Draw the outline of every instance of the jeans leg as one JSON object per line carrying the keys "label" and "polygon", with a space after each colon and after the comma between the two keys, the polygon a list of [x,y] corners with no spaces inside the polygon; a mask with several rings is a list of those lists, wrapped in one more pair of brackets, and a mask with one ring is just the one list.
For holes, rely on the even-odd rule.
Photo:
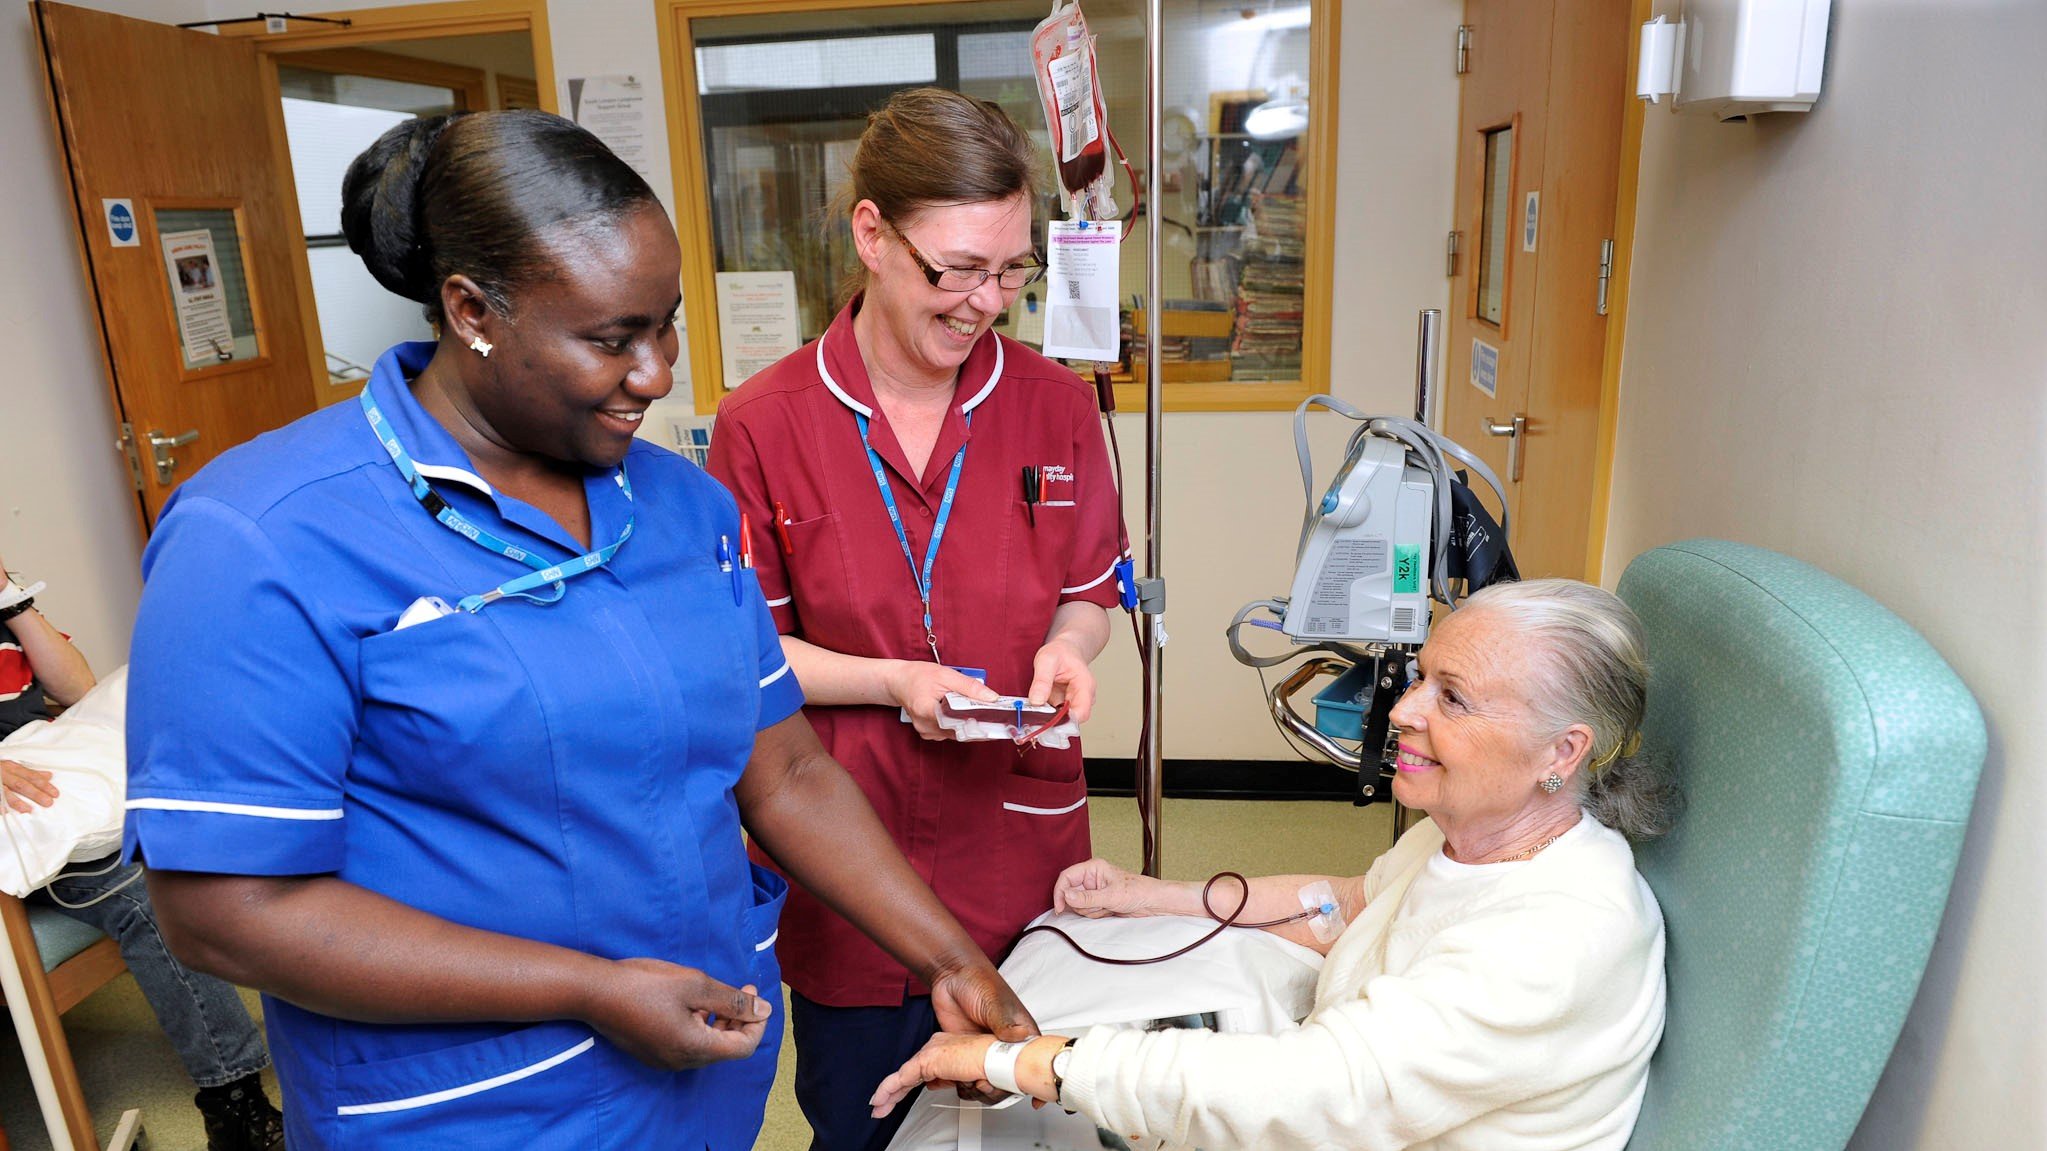
{"label": "jeans leg", "polygon": [[[61,877],[30,898],[95,927],[116,940],[124,960],[196,1085],[203,1087],[224,1085],[267,1066],[269,1059],[262,1035],[231,984],[185,967],[170,954],[162,938],[139,865],[129,865],[95,876]],[[98,871],[117,861],[111,857],[94,863],[69,865],[72,872]],[[63,904],[91,904],[83,907],[68,907]]]}
{"label": "jeans leg", "polygon": [[929,997],[909,997],[898,1007],[832,1007],[812,1002],[791,990],[790,998],[797,1066],[794,1088],[800,1106],[814,1133],[810,1151],[882,1151],[907,1117],[914,1094],[883,1120],[870,1118],[868,1101],[879,1082],[914,1055],[938,1029]]}

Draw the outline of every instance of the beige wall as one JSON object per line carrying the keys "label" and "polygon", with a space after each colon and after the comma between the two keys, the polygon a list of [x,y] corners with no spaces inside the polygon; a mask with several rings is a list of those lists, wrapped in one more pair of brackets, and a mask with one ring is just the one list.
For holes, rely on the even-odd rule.
{"label": "beige wall", "polygon": [[[1651,110],[1645,136],[1607,572],[1616,578],[1628,558],[1665,541],[1702,534],[1751,542],[1802,558],[1866,590],[1922,631],[1978,695],[1990,722],[1991,749],[1953,897],[1913,1014],[1854,1143],[1857,1149],[2047,1147],[2047,1011],[2039,991],[2047,963],[2041,883],[2047,856],[2038,814],[2047,804],[2047,627],[2043,627],[2047,449],[2047,285],[2040,187],[2047,182],[2047,96],[2039,82],[2039,51],[2047,42],[2047,7],[2032,2],[1894,3],[1835,4],[1823,96],[1815,111],[1732,125]],[[1929,774],[1961,766],[1928,762]]]}

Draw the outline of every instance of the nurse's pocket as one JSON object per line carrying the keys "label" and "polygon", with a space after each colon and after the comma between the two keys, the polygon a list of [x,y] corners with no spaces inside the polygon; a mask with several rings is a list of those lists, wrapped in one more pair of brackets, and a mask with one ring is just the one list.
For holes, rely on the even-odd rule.
{"label": "nurse's pocket", "polygon": [[718,1100],[715,1108],[706,1118],[711,1151],[746,1151],[754,1146],[764,1115],[765,1104],[775,1075],[785,1027],[780,969],[775,949],[779,928],[779,917],[789,890],[786,879],[750,860],[752,879],[752,900],[745,917],[746,933],[743,938],[749,954],[748,980],[756,985],[758,996],[775,1006],[755,1052],[745,1060],[714,1064],[702,1070],[703,1086],[701,1097]]}
{"label": "nurse's pocket", "polygon": [[344,1147],[427,1146],[426,1140],[438,1140],[445,1146],[491,1145],[531,1151],[541,1148],[588,1148],[599,1134],[598,1107],[605,1090],[592,1076],[606,1053],[588,1026],[557,1021],[518,1029],[499,1036],[430,1052],[335,1068],[338,1121]]}
{"label": "nurse's pocket", "polygon": [[1078,772],[1079,757],[1073,757],[1077,774],[1065,781],[1034,778],[1013,771],[1003,776],[1000,784],[1002,857],[1007,876],[1002,897],[1007,922],[1020,926],[1050,906],[1057,875],[1068,865],[1084,860],[1090,855],[1090,830],[1085,777]]}

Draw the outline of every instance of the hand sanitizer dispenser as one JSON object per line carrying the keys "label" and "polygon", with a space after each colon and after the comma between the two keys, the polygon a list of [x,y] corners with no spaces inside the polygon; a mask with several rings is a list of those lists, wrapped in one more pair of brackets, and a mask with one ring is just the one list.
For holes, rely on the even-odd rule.
{"label": "hand sanitizer dispenser", "polygon": [[1763,112],[1809,110],[1820,92],[1830,0],[1685,0],[1676,23],[1661,16],[1643,26],[1637,95],[1654,103],[1667,94],[1676,110],[1709,112],[1724,121]]}

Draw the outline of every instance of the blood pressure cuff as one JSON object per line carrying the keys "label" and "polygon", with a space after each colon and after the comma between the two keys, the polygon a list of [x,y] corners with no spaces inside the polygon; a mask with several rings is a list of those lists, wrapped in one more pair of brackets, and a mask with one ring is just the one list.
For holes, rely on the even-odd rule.
{"label": "blood pressure cuff", "polygon": [[1451,487],[1452,522],[1446,574],[1451,579],[1465,579],[1468,591],[1476,591],[1493,583],[1514,581],[1520,578],[1504,533],[1481,501],[1468,486],[1466,473],[1459,471]]}

